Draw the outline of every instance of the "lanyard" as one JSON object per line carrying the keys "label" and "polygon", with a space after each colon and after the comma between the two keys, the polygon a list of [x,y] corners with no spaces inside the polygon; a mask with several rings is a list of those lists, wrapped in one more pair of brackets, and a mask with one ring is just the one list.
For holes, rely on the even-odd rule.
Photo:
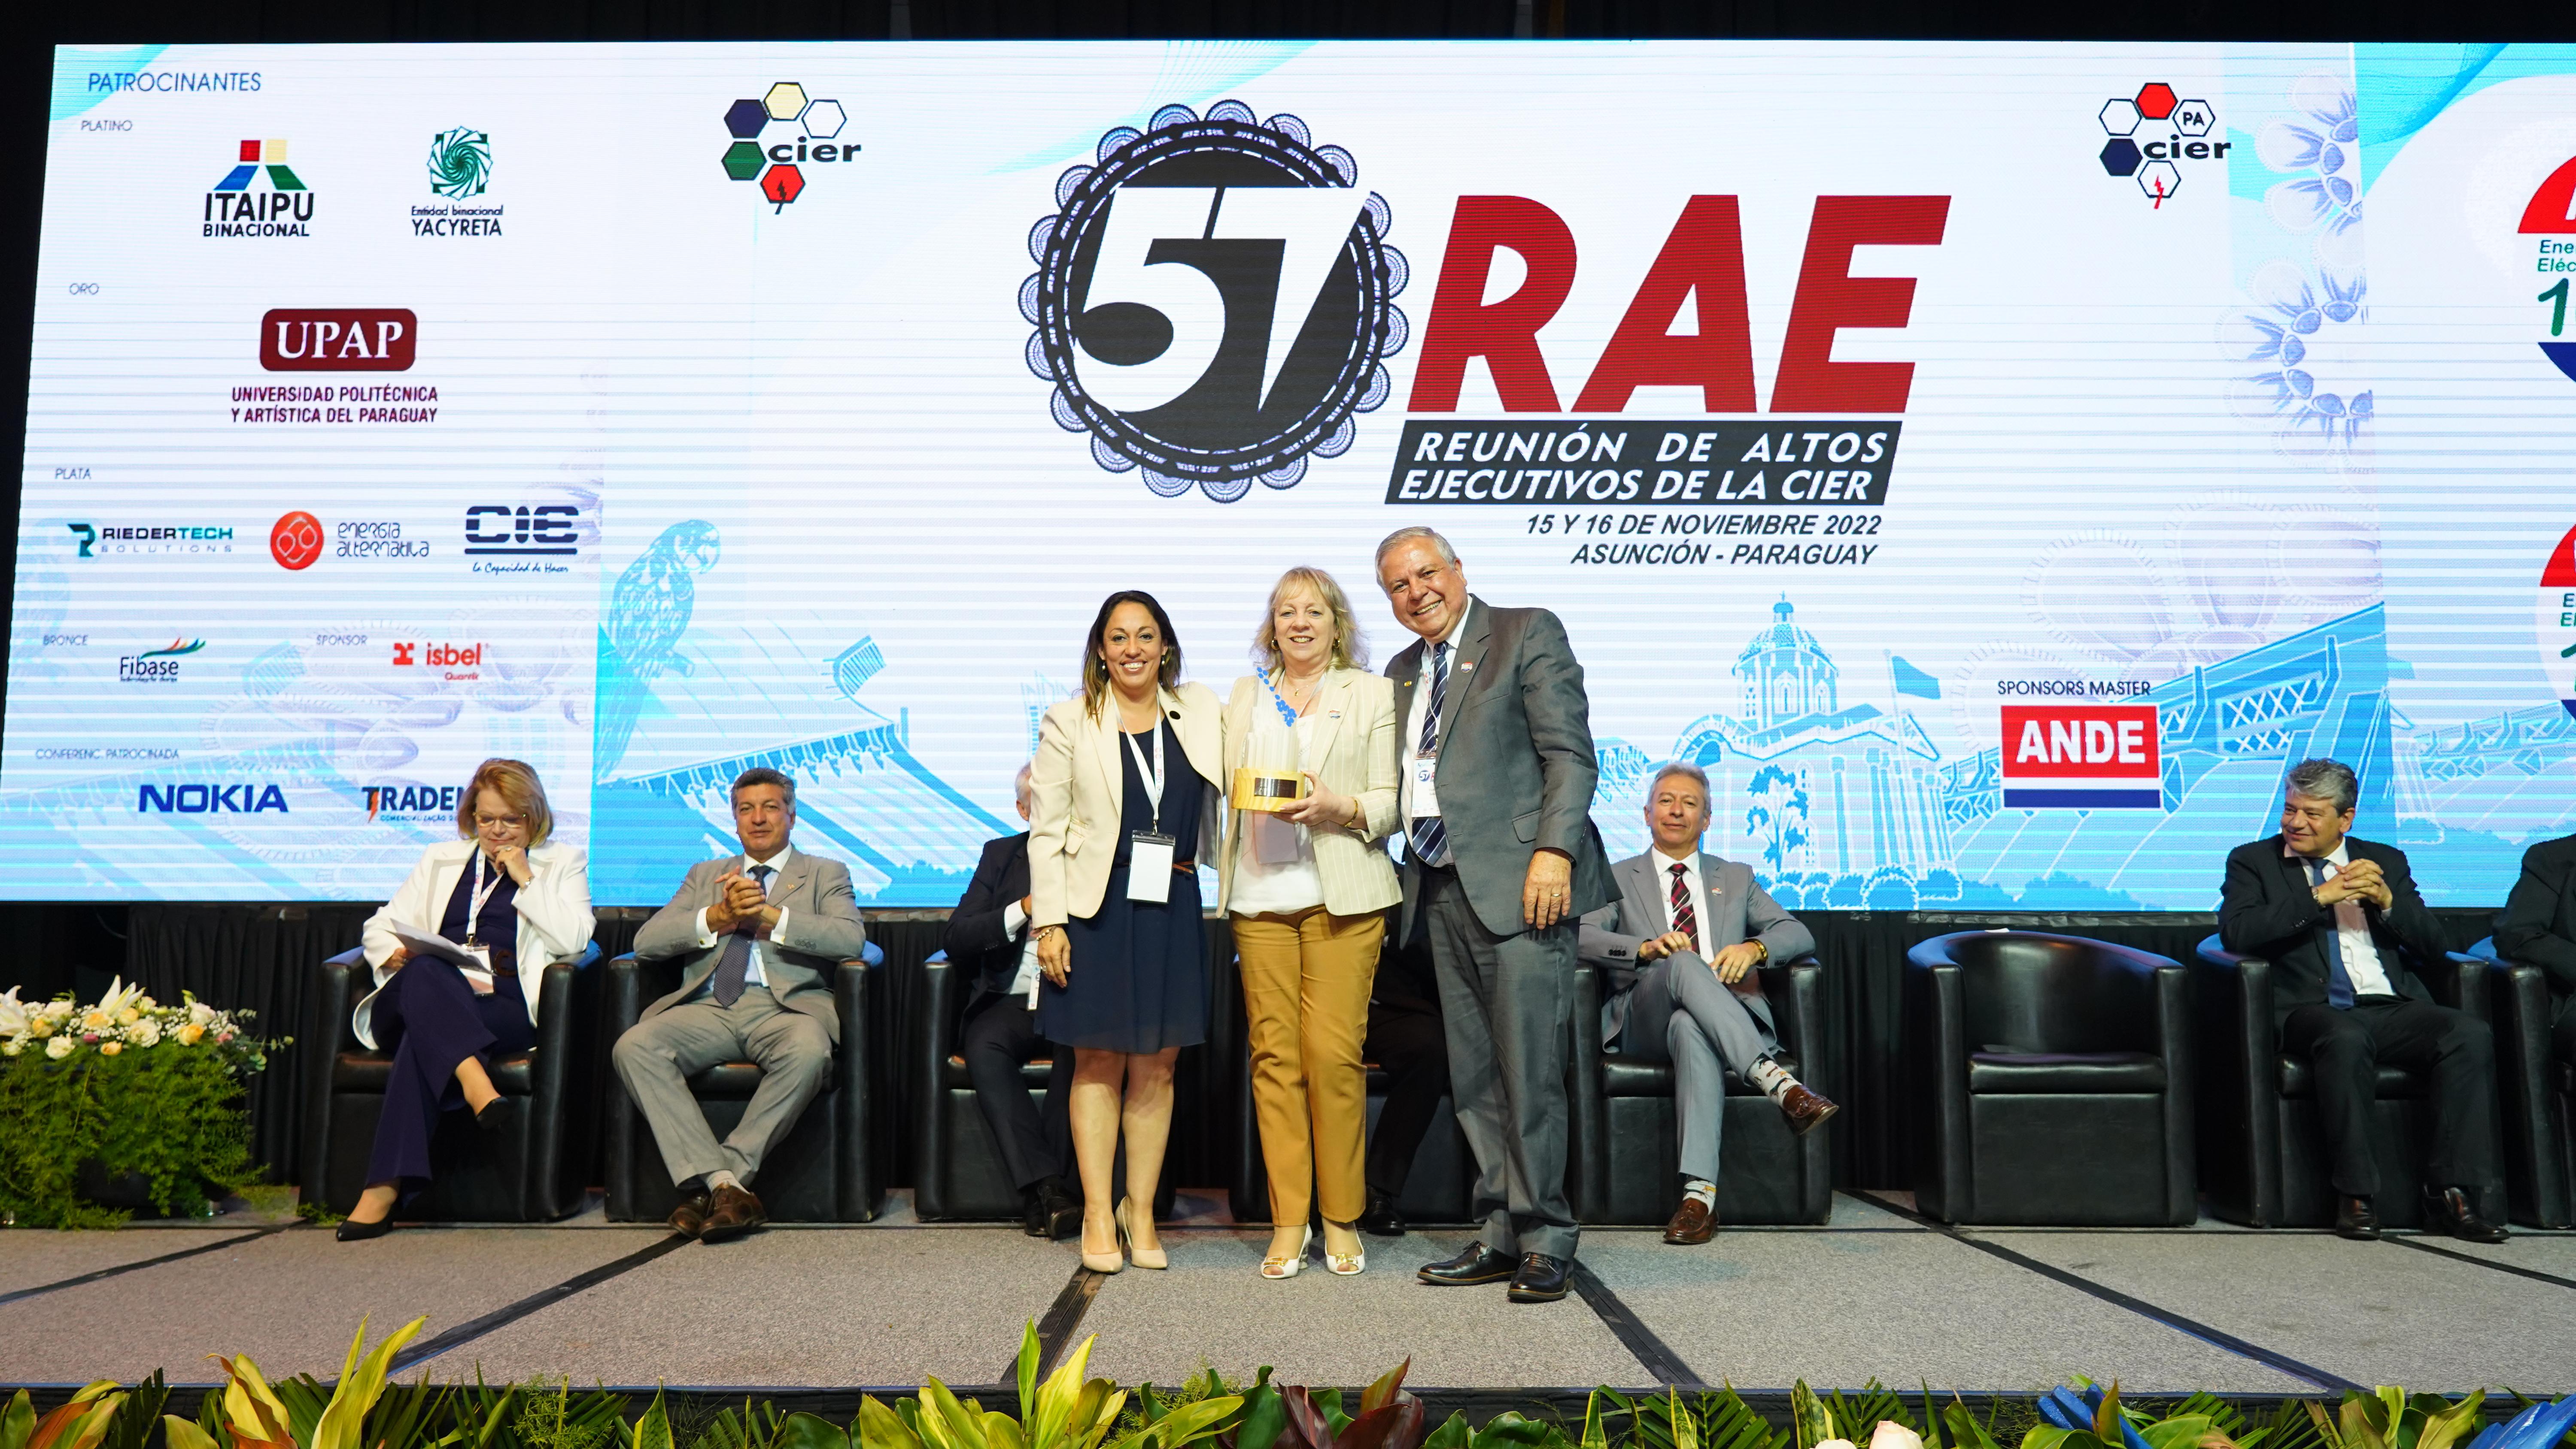
{"label": "lanyard", "polygon": [[1143,779],[1153,814],[1153,833],[1159,834],[1159,809],[1165,786],[1163,740],[1164,728],[1158,716],[1153,733],[1152,765],[1149,769],[1142,751],[1134,744],[1132,736],[1121,730],[1121,736]]}
{"label": "lanyard", "polygon": [[489,886],[484,883],[485,866],[488,856],[478,848],[474,860],[474,886],[467,924],[468,935],[464,945],[476,945],[481,915],[492,894],[497,890],[506,873],[495,868]]}

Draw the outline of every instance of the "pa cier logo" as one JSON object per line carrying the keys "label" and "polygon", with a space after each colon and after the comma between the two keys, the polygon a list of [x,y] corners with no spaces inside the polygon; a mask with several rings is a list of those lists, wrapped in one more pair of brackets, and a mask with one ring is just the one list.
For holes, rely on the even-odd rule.
{"label": "pa cier logo", "polygon": [[2109,176],[2130,178],[2157,210],[2180,190],[2185,176],[2180,163],[2223,160],[2233,142],[2203,140],[2216,125],[2215,110],[2207,100],[2179,98],[2171,86],[2161,81],[2144,84],[2134,97],[2112,98],[2098,112],[2099,122],[2109,137],[2098,158]]}
{"label": "pa cier logo", "polygon": [[1358,163],[1340,146],[1316,146],[1304,121],[1285,113],[1262,121],[1243,103],[1227,99],[1200,116],[1184,105],[1162,107],[1143,131],[1121,126],[1100,138],[1093,163],[1065,170],[1054,189],[1058,212],[1039,221],[1028,240],[1038,271],[1020,285],[1019,310],[1033,328],[1024,356],[1033,373],[1054,385],[1050,411],[1064,430],[1090,433],[1093,460],[1112,473],[1139,471],[1150,491],[1169,498],[1197,488],[1218,503],[1243,499],[1255,483],[1282,490],[1302,481],[1309,456],[1338,457],[1356,441],[1355,414],[1382,407],[1392,390],[1384,360],[1405,347],[1408,322],[1394,303],[1410,275],[1404,255],[1386,243],[1393,217],[1383,197],[1358,189]]}
{"label": "pa cier logo", "polygon": [[737,99],[727,109],[724,122],[734,139],[721,159],[726,174],[735,181],[758,179],[760,192],[779,211],[797,199],[806,185],[804,165],[842,163],[855,160],[861,145],[837,140],[847,121],[844,109],[835,99],[809,99],[801,83],[784,81],[772,85],[761,100]]}

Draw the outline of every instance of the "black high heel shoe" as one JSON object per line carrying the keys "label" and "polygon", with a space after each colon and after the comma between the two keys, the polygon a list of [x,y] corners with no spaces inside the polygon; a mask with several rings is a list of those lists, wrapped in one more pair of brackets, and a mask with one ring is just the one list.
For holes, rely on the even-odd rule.
{"label": "black high heel shoe", "polygon": [[382,1237],[393,1228],[389,1211],[386,1217],[370,1223],[363,1223],[345,1219],[336,1226],[335,1233],[337,1241],[344,1242],[362,1241]]}
{"label": "black high heel shoe", "polygon": [[497,1096],[474,1114],[475,1126],[485,1134],[496,1134],[506,1129],[515,1112],[515,1106],[510,1098]]}

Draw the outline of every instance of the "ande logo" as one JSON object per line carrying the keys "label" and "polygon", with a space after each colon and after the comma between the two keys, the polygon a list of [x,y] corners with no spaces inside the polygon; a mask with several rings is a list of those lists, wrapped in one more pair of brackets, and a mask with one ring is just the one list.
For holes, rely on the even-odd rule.
{"label": "ande logo", "polygon": [[2109,176],[2132,179],[2155,210],[2179,191],[2185,178],[2179,162],[2223,161],[2233,142],[2203,140],[2217,123],[2214,109],[2206,99],[2183,99],[2165,82],[2144,84],[2134,97],[2113,98],[2104,104],[2096,117],[2110,138],[2097,157]]}
{"label": "ande logo", "polygon": [[761,100],[739,99],[729,104],[723,120],[733,140],[721,158],[724,171],[735,182],[757,179],[760,192],[778,213],[799,198],[806,184],[804,165],[854,162],[862,148],[857,142],[838,139],[846,124],[846,112],[836,99],[809,99],[801,83],[784,81],[773,84]]}
{"label": "ande logo", "polygon": [[482,202],[493,169],[489,133],[459,126],[433,135],[426,163],[430,191],[436,202],[412,205],[409,218],[416,238],[496,238],[502,235],[503,206],[497,202]]}
{"label": "ande logo", "polygon": [[287,164],[288,142],[282,139],[241,140],[235,166],[204,195],[203,228],[204,237],[307,237],[316,211],[316,195]]}
{"label": "ande logo", "polygon": [[1196,488],[1218,503],[1244,499],[1256,481],[1275,490],[1296,486],[1313,456],[1340,457],[1356,440],[1355,414],[1380,408],[1392,392],[1385,361],[1405,347],[1409,324],[1394,303],[1410,276],[1405,256],[1386,242],[1394,221],[1384,197],[1360,189],[1358,162],[1341,146],[1316,145],[1304,120],[1286,113],[1263,120],[1241,101],[1220,101],[1202,116],[1182,104],[1162,107],[1143,131],[1121,126],[1101,136],[1092,163],[1065,170],[1055,184],[1056,211],[1031,230],[1028,249],[1039,270],[1020,285],[1019,310],[1034,329],[1024,351],[1029,368],[1054,387],[1049,406],[1060,428],[1090,435],[1093,461],[1113,474],[1137,471],[1154,494],[1173,498]]}
{"label": "ande logo", "polygon": [[179,680],[181,659],[202,651],[206,646],[204,639],[186,640],[174,639],[168,646],[120,658],[118,678],[121,683],[175,683]]}

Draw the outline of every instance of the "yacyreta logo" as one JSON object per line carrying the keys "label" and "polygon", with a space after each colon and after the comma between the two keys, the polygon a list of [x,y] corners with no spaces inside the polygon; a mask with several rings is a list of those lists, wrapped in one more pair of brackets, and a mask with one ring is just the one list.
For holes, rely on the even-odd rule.
{"label": "yacyreta logo", "polygon": [[1090,433],[1093,460],[1111,473],[1139,471],[1149,490],[1169,498],[1196,488],[1218,502],[1240,501],[1256,482],[1280,490],[1301,482],[1310,456],[1339,457],[1356,441],[1355,414],[1380,408],[1392,392],[1385,360],[1405,347],[1409,324],[1394,303],[1410,277],[1405,256],[1387,243],[1393,215],[1383,196],[1359,189],[1359,165],[1346,149],[1314,143],[1305,121],[1285,113],[1261,120],[1241,101],[1220,101],[1201,116],[1182,104],[1162,107],[1143,131],[1121,126],[1101,136],[1093,162],[1063,171],[1054,190],[1059,211],[1037,222],[1027,244],[1039,270],[1019,287],[1019,310],[1033,328],[1024,356],[1033,373],[1054,385],[1050,411],[1064,430]]}
{"label": "yacyreta logo", "polygon": [[426,163],[430,192],[436,201],[410,206],[409,219],[416,237],[461,238],[500,238],[504,208],[499,202],[467,204],[487,191],[492,167],[491,140],[486,132],[463,126],[433,134]]}
{"label": "yacyreta logo", "polygon": [[758,178],[760,193],[780,212],[799,197],[806,184],[804,165],[845,163],[856,159],[861,147],[856,141],[839,141],[847,116],[837,99],[809,99],[801,83],[784,81],[773,84],[761,100],[739,99],[730,104],[723,119],[733,140],[721,159],[726,174],[736,182]]}
{"label": "yacyreta logo", "polygon": [[299,510],[282,515],[271,528],[270,550],[275,561],[282,567],[292,571],[300,571],[309,567],[321,556],[327,541],[320,521],[311,513]]}
{"label": "yacyreta logo", "polygon": [[272,309],[263,315],[260,330],[260,361],[269,371],[408,371],[415,359],[418,331],[417,315],[407,309],[344,309]]}
{"label": "yacyreta logo", "polygon": [[2150,81],[2133,96],[2107,100],[2096,116],[2109,137],[2098,158],[2109,176],[2131,178],[2156,210],[2179,191],[2185,178],[2179,162],[2223,161],[2233,142],[2203,140],[2216,125],[2215,110],[2207,100],[2179,98],[2170,84]]}

